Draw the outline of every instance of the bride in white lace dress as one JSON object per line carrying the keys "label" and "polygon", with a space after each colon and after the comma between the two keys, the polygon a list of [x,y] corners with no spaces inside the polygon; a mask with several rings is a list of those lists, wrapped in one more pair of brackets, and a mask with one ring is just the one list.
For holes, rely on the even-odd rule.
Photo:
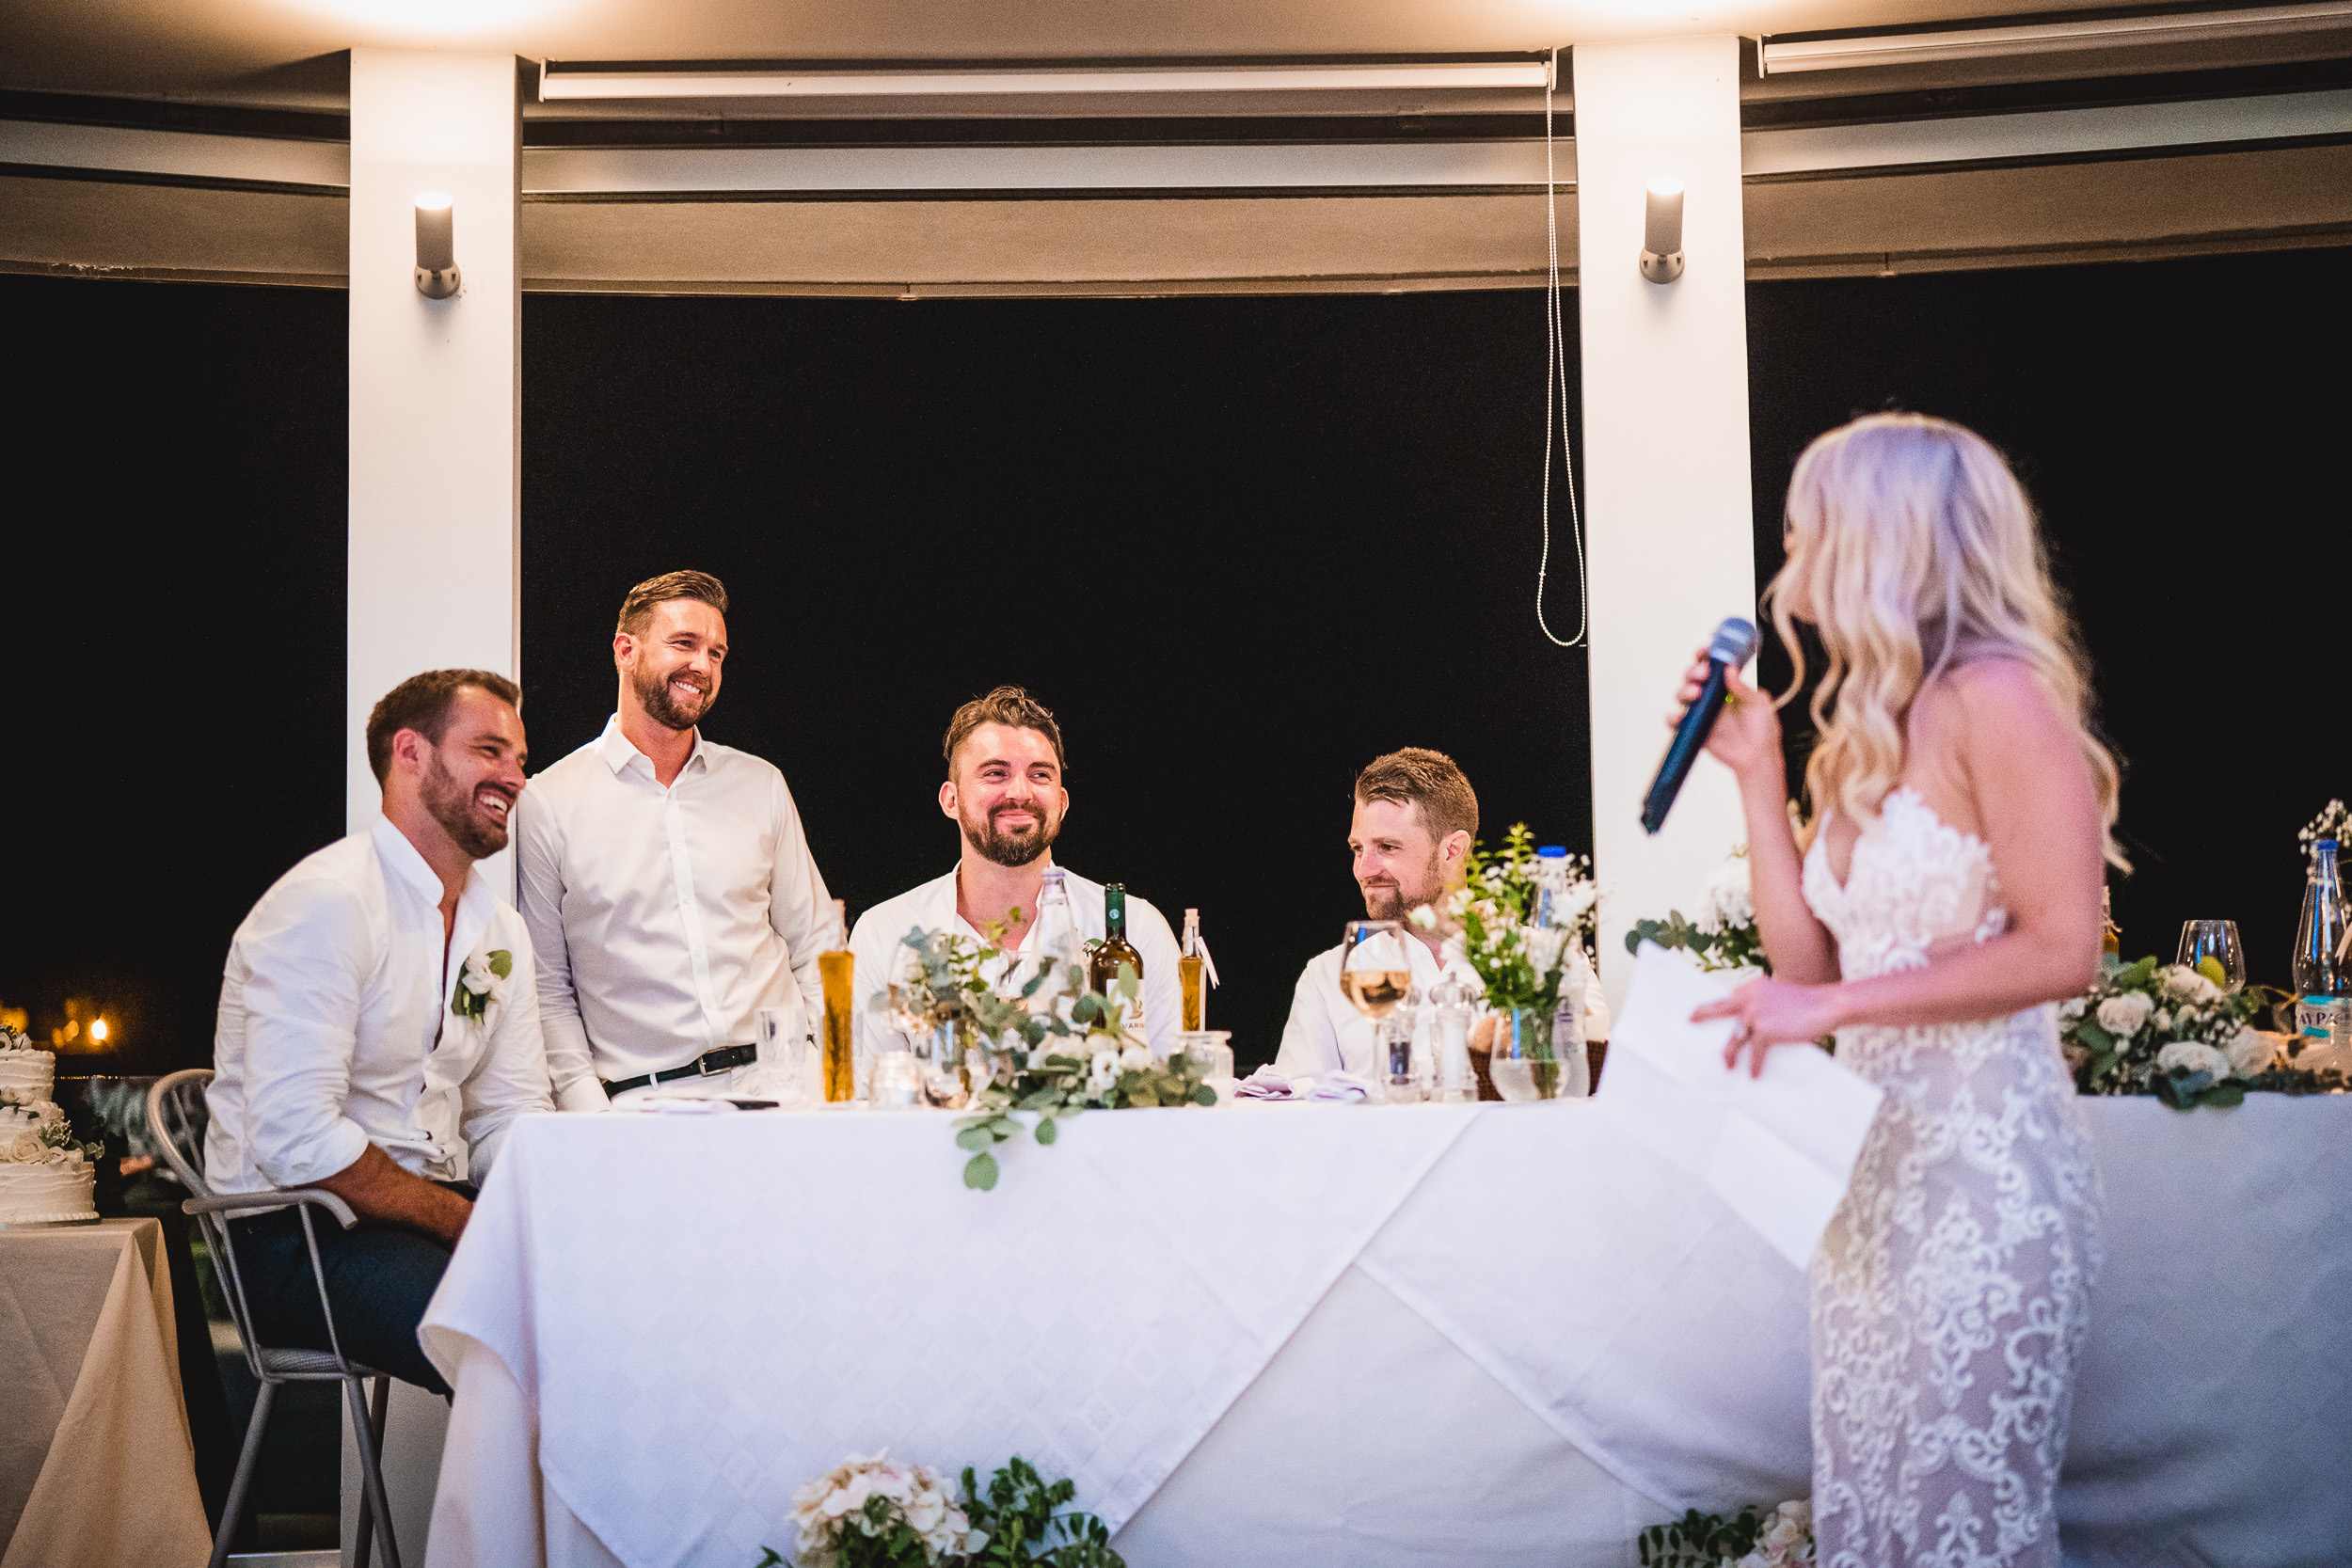
{"label": "bride in white lace dress", "polygon": [[1838,1059],[1887,1091],[1849,1190],[1812,1263],[1814,1514],[1820,1562],[1834,1568],[2058,1564],[2055,1495],[2097,1257],[2098,1177],[2056,1038],[2054,1002],[2081,991],[2097,971],[2103,857],[2115,863],[2116,764],[2088,731],[2085,662],[2046,573],[2029,502],[1997,452],[1966,429],[1917,416],[1876,415],[1823,436],[1799,460],[1786,511],[1787,564],[1766,591],[1775,626],[1804,671],[1793,622],[1814,626],[1829,660],[1811,710],[1820,736],[1804,779],[1816,826],[1804,848],[1792,830],[1775,706],[1738,679],[1708,747],[1740,780],[1759,924],[1773,973],[1701,1014],[1739,1020],[1728,1059],[1760,1065],[1767,1044],[1836,1035]]}

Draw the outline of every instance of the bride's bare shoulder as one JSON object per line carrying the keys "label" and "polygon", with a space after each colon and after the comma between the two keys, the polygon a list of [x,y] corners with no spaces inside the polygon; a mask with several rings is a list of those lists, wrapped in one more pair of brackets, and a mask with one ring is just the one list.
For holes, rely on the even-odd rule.
{"label": "bride's bare shoulder", "polygon": [[1939,694],[1950,716],[1969,731],[2015,737],[2021,733],[2068,727],[2049,691],[2025,659],[1994,654],[1971,659],[1941,674],[1922,695]]}

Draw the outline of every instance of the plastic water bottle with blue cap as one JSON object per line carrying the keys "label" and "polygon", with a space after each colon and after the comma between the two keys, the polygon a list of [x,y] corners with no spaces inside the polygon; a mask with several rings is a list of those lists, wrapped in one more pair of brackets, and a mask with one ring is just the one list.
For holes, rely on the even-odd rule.
{"label": "plastic water bottle with blue cap", "polygon": [[2339,875],[2337,840],[2326,837],[2314,845],[2298,927],[2293,974],[2296,995],[2296,1027],[2299,1039],[2296,1065],[2352,1072],[2352,928],[2347,927],[2346,909]]}

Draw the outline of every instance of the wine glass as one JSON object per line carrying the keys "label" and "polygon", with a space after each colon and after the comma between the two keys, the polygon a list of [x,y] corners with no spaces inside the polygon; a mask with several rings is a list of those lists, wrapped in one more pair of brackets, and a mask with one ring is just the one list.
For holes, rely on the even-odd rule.
{"label": "wine glass", "polygon": [[2233,920],[2191,920],[2184,923],[2176,961],[2183,966],[2194,967],[2203,958],[2210,957],[2218,963],[2226,977],[2225,989],[2231,992],[2241,991],[2246,980],[2245,963],[2237,927]]}
{"label": "wine glass", "polygon": [[1384,920],[1358,920],[1346,922],[1341,953],[1340,984],[1343,994],[1359,1012],[1375,1022],[1385,1019],[1405,998],[1412,985],[1411,962],[1405,944],[1407,940],[1399,922]]}

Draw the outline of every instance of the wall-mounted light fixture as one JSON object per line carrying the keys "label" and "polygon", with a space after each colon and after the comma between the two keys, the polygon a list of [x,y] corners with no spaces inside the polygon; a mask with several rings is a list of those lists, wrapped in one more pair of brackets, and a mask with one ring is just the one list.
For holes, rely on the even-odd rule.
{"label": "wall-mounted light fixture", "polygon": [[420,192],[415,201],[417,262],[415,272],[416,288],[428,298],[437,300],[453,297],[460,289],[461,277],[453,254],[453,199],[449,194],[436,191]]}
{"label": "wall-mounted light fixture", "polygon": [[1655,284],[1672,283],[1682,275],[1685,263],[1682,237],[1684,189],[1682,182],[1668,176],[1651,180],[1646,188],[1645,245],[1639,259],[1640,271],[1646,279]]}

